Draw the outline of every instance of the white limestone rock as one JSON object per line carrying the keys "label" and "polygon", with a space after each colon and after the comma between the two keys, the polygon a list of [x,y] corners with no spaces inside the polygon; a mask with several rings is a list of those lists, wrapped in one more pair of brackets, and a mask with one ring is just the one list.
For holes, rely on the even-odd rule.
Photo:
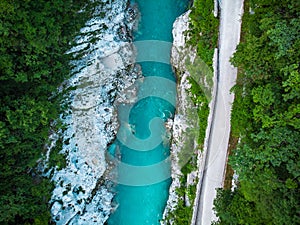
{"label": "white limestone rock", "polygon": [[[171,157],[172,161],[172,183],[169,190],[169,196],[166,208],[163,215],[164,219],[165,219],[169,212],[173,211],[177,205],[179,196],[177,195],[176,190],[180,185],[179,179],[181,175],[181,169],[179,165],[179,160],[178,155],[182,147],[184,134],[189,125],[186,117],[184,111],[189,107],[190,103],[188,100],[189,98],[187,90],[190,88],[190,84],[188,83],[187,78],[189,75],[185,66],[185,59],[186,55],[182,53],[187,51],[186,42],[186,38],[184,32],[188,30],[189,24],[189,17],[190,11],[186,12],[177,18],[173,25],[173,43],[171,55],[171,63],[176,72],[182,75],[181,77],[178,77],[177,92],[177,106],[172,129]],[[194,51],[190,50],[189,53],[189,57],[194,58]],[[163,220],[161,223],[164,224]]]}
{"label": "white limestone rock", "polygon": [[[69,224],[82,225],[103,224],[107,220],[112,209],[111,203],[113,196],[106,187],[99,184],[107,168],[105,154],[108,144],[114,140],[118,126],[114,102],[118,94],[130,86],[138,76],[131,65],[134,60],[135,54],[129,39],[123,27],[133,27],[134,20],[128,23],[127,0],[115,0],[97,8],[93,19],[87,22],[85,27],[81,29],[81,33],[76,40],[77,46],[71,49],[68,53],[75,56],[82,55],[79,59],[72,62],[74,66],[73,75],[67,83],[66,87],[77,87],[69,95],[67,101],[71,101],[71,107],[68,112],[61,116],[67,128],[62,134],[64,138],[64,144],[61,153],[66,155],[67,166],[61,169],[57,167],[52,169],[48,173],[55,185],[50,203],[53,220],[59,225]],[[96,42],[90,41],[96,36]],[[106,16],[100,16],[103,12]],[[49,148],[53,147],[52,143]]]}

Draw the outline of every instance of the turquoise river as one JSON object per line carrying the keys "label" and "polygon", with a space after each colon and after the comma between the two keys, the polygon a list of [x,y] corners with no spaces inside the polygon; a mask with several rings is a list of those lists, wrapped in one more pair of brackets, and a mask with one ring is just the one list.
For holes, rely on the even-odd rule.
{"label": "turquoise river", "polygon": [[[133,106],[121,106],[118,108],[119,120],[126,116],[129,107],[130,109],[127,124],[136,139],[145,140],[150,136],[163,137],[160,144],[152,146],[148,144],[143,145],[143,141],[130,140],[131,136],[126,136],[126,141],[117,138],[110,148],[110,153],[116,155],[116,151],[120,157],[121,163],[125,165],[119,170],[119,174],[117,178],[118,183],[115,188],[116,196],[114,200],[117,207],[108,220],[108,225],[158,225],[163,213],[168,197],[169,186],[171,182],[170,174],[170,164],[166,162],[170,155],[167,133],[164,124],[168,118],[173,117],[175,109],[175,104],[176,88],[175,77],[169,61],[160,60],[162,57],[166,59],[170,59],[170,49],[172,41],[172,27],[175,20],[182,13],[187,10],[189,1],[185,0],[138,0],[130,2],[132,5],[137,4],[140,12],[140,20],[138,28],[134,35],[134,41],[138,52],[137,63],[141,66],[144,77],[145,75],[144,83],[138,86],[138,100]],[[159,118],[160,122],[157,119],[154,127],[150,128],[154,118]],[[147,52],[151,52],[151,56],[143,57]],[[122,132],[122,123],[119,131]],[[164,94],[167,96],[159,97]]]}

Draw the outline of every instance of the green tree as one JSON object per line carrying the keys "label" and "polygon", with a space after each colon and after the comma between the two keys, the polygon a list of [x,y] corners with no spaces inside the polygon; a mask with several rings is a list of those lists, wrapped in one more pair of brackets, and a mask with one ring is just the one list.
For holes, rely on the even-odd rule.
{"label": "green tree", "polygon": [[50,125],[53,121],[58,120],[61,107],[62,95],[54,93],[62,82],[71,75],[70,55],[65,54],[71,47],[75,37],[90,15],[95,4],[100,4],[99,1],[67,0],[53,0],[49,1],[43,0],[0,0],[0,7],[0,143],[0,164],[1,168],[0,175],[1,182],[0,189],[0,223],[5,225],[18,224],[48,224],[50,217],[48,206],[51,191],[53,187],[49,180],[42,178],[36,168],[38,161],[41,157],[50,132]]}
{"label": "green tree", "polygon": [[219,217],[218,224],[298,224],[300,219],[300,196],[299,192],[300,174],[299,170],[300,164],[299,152],[300,146],[298,139],[300,135],[299,124],[300,113],[299,98],[300,89],[299,66],[300,57],[299,52],[300,26],[299,13],[299,1],[282,1],[253,0],[245,2],[242,30],[242,39],[232,59],[232,63],[239,68],[237,83],[233,90],[235,94],[235,101],[233,105],[232,120],[233,134],[239,137],[240,141],[237,148],[229,159],[230,163],[239,176],[239,183],[235,192],[220,190],[215,203],[215,208]]}

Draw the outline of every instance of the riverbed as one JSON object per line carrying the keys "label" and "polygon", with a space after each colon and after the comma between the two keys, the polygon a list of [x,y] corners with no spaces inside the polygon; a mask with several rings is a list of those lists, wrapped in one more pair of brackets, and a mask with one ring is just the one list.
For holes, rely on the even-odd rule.
{"label": "riverbed", "polygon": [[171,175],[169,143],[170,133],[165,127],[169,120],[173,118],[176,105],[176,79],[170,64],[170,57],[172,42],[172,29],[175,19],[187,9],[188,5],[188,1],[178,0],[159,0],[155,1],[141,0],[131,1],[132,6],[138,8],[140,18],[138,27],[134,35],[134,42],[137,54],[136,61],[140,65],[144,78],[139,80],[135,87],[136,87],[135,99],[129,104],[118,104],[118,117],[120,128],[118,132],[116,141],[112,144],[109,150],[111,155],[117,162],[116,181],[117,184],[112,191],[116,193],[114,200],[116,207],[114,212],[108,220],[108,225],[157,225],[161,219],[168,197],[171,180]]}

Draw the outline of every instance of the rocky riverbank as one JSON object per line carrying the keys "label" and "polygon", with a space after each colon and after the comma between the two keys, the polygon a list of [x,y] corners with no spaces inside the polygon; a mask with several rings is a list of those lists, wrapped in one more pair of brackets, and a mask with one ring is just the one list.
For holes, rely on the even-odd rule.
{"label": "rocky riverbank", "polygon": [[[196,54],[194,50],[188,48],[186,44],[186,37],[185,33],[188,29],[189,25],[189,17],[190,11],[188,11],[176,19],[173,26],[173,45],[171,55],[171,63],[176,74],[177,78],[177,106],[172,129],[171,158],[172,156],[172,183],[169,192],[169,197],[164,214],[164,219],[168,218],[168,216],[177,206],[180,197],[175,190],[180,187],[180,177],[182,176],[181,169],[184,164],[190,159],[190,154],[185,158],[180,157],[181,151],[186,147],[186,143],[189,142],[187,135],[187,129],[197,126],[197,115],[188,115],[188,113],[193,111],[194,106],[189,95],[188,89],[191,87],[187,79],[190,75],[185,63],[188,57],[192,61]],[[190,121],[189,116],[195,116],[196,120]],[[192,143],[193,145],[197,145],[196,143]]]}
{"label": "rocky riverbank", "polygon": [[[183,216],[175,214],[185,209],[178,210],[179,204],[192,208],[183,214],[190,214],[190,219],[186,218],[186,221],[190,221],[192,218],[193,207],[195,203],[197,183],[201,178],[204,167],[204,161],[207,145],[207,139],[204,135],[207,137],[211,126],[211,112],[213,111],[216,88],[216,71],[215,64],[217,53],[214,57],[214,73],[211,69],[196,53],[196,49],[187,44],[189,25],[189,16],[192,11],[188,11],[177,19],[173,26],[173,38],[174,38],[171,58],[171,62],[177,77],[177,106],[172,129],[173,133],[172,138],[171,150],[172,162],[172,184],[170,188],[170,192],[168,202],[164,214],[164,220],[169,222],[167,224],[174,222],[176,216]],[[202,96],[196,96],[191,90],[196,88],[201,89]],[[188,171],[182,174],[182,168],[187,165]],[[208,109],[207,113],[201,109],[207,104]],[[196,83],[194,88],[191,84],[191,78]],[[197,100],[198,97],[206,98],[206,100]],[[200,108],[201,119],[206,121],[200,121],[199,112]],[[203,128],[203,132],[198,130]],[[200,137],[203,136],[204,141]],[[183,183],[182,179],[186,180]]]}
{"label": "rocky riverbank", "polygon": [[58,225],[69,224],[104,224],[113,208],[111,204],[113,196],[105,185],[105,179],[104,174],[108,167],[105,154],[108,146],[114,139],[118,128],[118,124],[114,104],[116,98],[121,95],[122,91],[129,87],[139,75],[139,69],[133,65],[135,56],[131,42],[131,32],[135,25],[136,15],[134,8],[130,8],[126,0],[104,1],[96,8],[92,19],[86,23],[86,27],[82,28],[81,32],[76,41],[77,45],[68,52],[76,58],[72,63],[74,67],[72,76],[65,88],[73,89],[66,100],[70,103],[70,107],[61,117],[67,129],[62,132],[63,140],[63,147],[61,153],[66,156],[66,167],[61,169],[57,167],[50,169],[47,175],[51,177],[55,185],[51,200],[51,212],[53,219]]}

